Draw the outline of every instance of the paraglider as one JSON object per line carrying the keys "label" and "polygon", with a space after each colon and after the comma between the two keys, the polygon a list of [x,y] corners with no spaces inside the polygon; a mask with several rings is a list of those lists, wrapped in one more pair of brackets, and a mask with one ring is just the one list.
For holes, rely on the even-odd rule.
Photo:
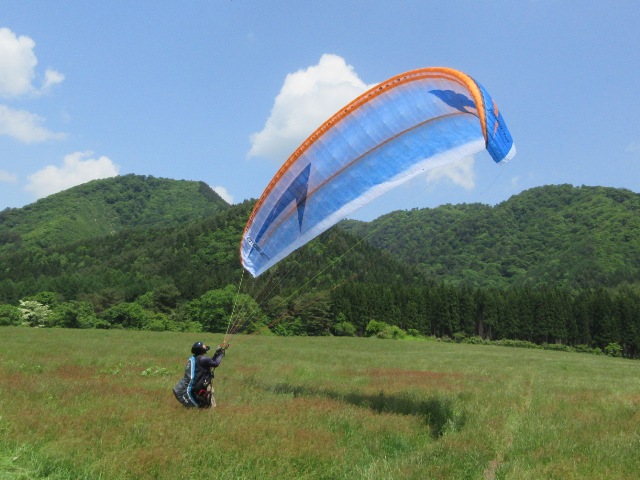
{"label": "paraglider", "polygon": [[506,162],[515,156],[515,147],[510,133],[496,104],[486,90],[468,74],[449,68],[433,67],[410,71],[393,77],[364,93],[330,118],[305,140],[281,167],[260,197],[247,222],[240,246],[241,261],[245,269],[256,277],[366,203],[416,176],[437,168],[444,167],[486,149],[496,163]]}

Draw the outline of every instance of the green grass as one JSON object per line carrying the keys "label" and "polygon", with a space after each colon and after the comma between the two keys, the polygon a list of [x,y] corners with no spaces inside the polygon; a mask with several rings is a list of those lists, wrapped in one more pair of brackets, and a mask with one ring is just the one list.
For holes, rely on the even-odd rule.
{"label": "green grass", "polygon": [[[636,479],[640,468],[640,362],[593,355],[446,343],[350,338],[238,337],[215,376],[217,407],[211,411],[185,410],[174,398],[170,390],[182,374],[188,351],[198,334],[84,330],[0,328],[0,479],[113,479],[213,477],[219,479],[546,479]],[[202,340],[215,344],[223,337],[209,335]]]}

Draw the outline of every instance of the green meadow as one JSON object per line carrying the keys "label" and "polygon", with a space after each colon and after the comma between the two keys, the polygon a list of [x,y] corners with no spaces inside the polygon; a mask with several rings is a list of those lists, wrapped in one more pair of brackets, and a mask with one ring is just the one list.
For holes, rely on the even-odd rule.
{"label": "green meadow", "polygon": [[427,341],[397,341],[372,338],[247,336],[236,338],[215,377],[217,408],[207,411],[186,410],[174,398],[170,389],[181,376],[192,343],[200,339],[213,345],[223,340],[221,335],[111,330],[36,329],[3,326],[0,330],[0,479],[178,479],[183,478],[264,479],[637,479],[640,471],[640,361],[583,354]]}

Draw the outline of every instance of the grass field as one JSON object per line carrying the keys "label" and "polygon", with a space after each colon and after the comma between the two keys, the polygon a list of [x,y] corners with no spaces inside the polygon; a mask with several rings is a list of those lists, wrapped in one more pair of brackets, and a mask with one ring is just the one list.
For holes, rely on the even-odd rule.
{"label": "grass field", "polygon": [[[197,334],[86,330],[38,329],[0,327],[0,479],[136,479],[140,478],[303,479],[637,479],[640,471],[640,362],[582,354],[446,343],[352,338],[291,338],[254,336],[238,338],[215,375],[217,408],[208,412],[184,409],[171,394],[172,385],[181,377],[191,344],[200,338]],[[222,336],[205,336],[201,339],[215,345]]]}

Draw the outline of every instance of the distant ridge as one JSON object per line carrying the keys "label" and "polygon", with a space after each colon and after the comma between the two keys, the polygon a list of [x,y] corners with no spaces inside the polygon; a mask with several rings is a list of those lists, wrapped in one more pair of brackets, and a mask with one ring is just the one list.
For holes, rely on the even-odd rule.
{"label": "distant ridge", "polygon": [[228,204],[204,182],[168,179],[129,174],[120,176],[92,181],[46,197],[22,208],[6,209],[0,213],[0,254],[30,246],[46,248],[108,235],[130,228],[172,226],[208,217],[228,208]]}
{"label": "distant ridge", "polygon": [[361,237],[366,237],[373,246],[390,252],[403,262],[417,266],[430,278],[461,284],[502,287],[555,285],[576,288],[589,288],[639,282],[640,278],[640,195],[629,190],[595,186],[549,185],[527,190],[494,207],[482,204],[443,205],[437,208],[392,212],[371,222],[344,221],[341,227]]}

